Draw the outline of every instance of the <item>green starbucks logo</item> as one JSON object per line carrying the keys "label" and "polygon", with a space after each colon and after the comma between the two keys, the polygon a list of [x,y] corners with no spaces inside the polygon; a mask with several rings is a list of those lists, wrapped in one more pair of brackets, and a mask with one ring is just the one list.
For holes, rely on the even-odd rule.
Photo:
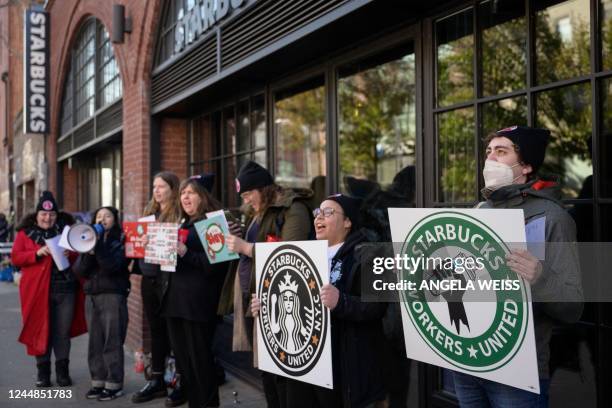
{"label": "green starbucks logo", "polygon": [[[401,255],[431,259],[453,259],[452,265],[466,265],[465,259],[480,259],[479,268],[433,267],[423,261],[415,270],[400,270],[398,276],[400,280],[412,281],[417,289],[403,292],[401,296],[405,310],[416,330],[426,343],[443,359],[456,367],[475,372],[486,372],[500,368],[513,358],[520,347],[525,336],[529,317],[528,296],[524,282],[505,264],[505,256],[510,250],[500,237],[486,225],[473,217],[453,211],[444,211],[427,216],[410,230],[401,246]],[[442,279],[459,285],[436,286],[422,285],[422,281],[439,283]],[[492,284],[496,282],[520,282],[515,285],[505,285],[504,289],[496,290]],[[447,287],[443,291],[440,286]]]}

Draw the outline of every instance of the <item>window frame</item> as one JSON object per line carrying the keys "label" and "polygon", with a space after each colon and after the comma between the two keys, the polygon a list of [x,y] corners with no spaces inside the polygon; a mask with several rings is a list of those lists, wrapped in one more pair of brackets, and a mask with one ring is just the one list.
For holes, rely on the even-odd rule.
{"label": "window frame", "polygon": [[[58,142],[69,136],[73,131],[94,118],[105,109],[121,100],[123,96],[123,84],[120,71],[108,33],[104,25],[94,17],[90,17],[81,26],[70,51],[68,67],[64,81],[59,128]],[[118,94],[113,100],[102,102],[102,94],[108,86],[117,86],[118,82]],[[116,72],[109,81],[104,81],[103,70],[111,64],[115,64]],[[102,49],[111,43],[111,56],[104,61]],[[93,110],[92,114],[78,115],[93,101]],[[93,63],[93,73],[85,78],[88,66]],[[87,56],[86,53],[89,46],[93,46],[93,55]],[[93,94],[89,95],[85,89],[93,84]],[[84,95],[83,101],[79,98]]]}

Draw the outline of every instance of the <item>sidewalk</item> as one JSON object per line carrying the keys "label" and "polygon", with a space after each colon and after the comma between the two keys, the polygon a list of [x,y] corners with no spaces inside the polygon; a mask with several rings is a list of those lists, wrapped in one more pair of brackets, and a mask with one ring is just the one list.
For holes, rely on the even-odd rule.
{"label": "sidewalk", "polygon": [[[141,404],[132,404],[131,395],[144,385],[144,376],[133,371],[133,357],[126,354],[124,396],[110,402],[101,402],[84,399],[84,396],[90,386],[87,362],[87,334],[72,340],[70,372],[75,385],[65,388],[54,387],[50,389],[72,390],[72,399],[10,399],[10,390],[37,390],[34,385],[36,374],[34,358],[26,354],[25,347],[17,341],[21,325],[18,290],[12,283],[0,282],[0,357],[0,408],[19,407],[104,407],[164,407],[163,398]],[[228,373],[226,382],[220,389],[222,407],[237,407],[252,408],[266,406],[263,393]],[[55,382],[54,375],[51,380]]]}

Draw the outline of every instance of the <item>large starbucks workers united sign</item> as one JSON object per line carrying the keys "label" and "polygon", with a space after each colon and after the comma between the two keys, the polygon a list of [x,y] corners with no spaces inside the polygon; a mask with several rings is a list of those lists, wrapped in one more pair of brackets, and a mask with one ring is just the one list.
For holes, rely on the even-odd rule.
{"label": "large starbucks workers united sign", "polygon": [[321,287],[329,281],[327,267],[327,241],[301,241],[299,242],[263,243],[256,245],[257,292],[261,302],[261,307],[258,320],[258,364],[260,369],[329,388],[333,388],[331,361],[330,330],[330,312],[321,302],[320,293]]}
{"label": "large starbucks workers united sign", "polygon": [[524,223],[522,210],[391,209],[389,209],[392,236],[400,255],[424,260],[410,267],[398,270],[398,280],[412,283],[411,289],[400,293],[407,357],[499,382],[534,392],[539,392],[538,374],[529,286],[506,265],[505,255],[525,243]]}

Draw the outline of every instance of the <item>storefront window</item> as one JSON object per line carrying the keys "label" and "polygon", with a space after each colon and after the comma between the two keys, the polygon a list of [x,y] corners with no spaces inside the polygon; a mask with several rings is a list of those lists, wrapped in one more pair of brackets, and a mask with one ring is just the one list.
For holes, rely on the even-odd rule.
{"label": "storefront window", "polygon": [[450,105],[474,98],[474,60],[473,10],[469,9],[440,20],[435,23],[437,58],[437,100],[438,106]]}
{"label": "storefront window", "polygon": [[527,99],[524,95],[520,97],[504,99],[487,103],[482,105],[482,130],[481,134],[485,136],[491,132],[513,125],[523,125],[527,123]]}
{"label": "storefront window", "polygon": [[104,149],[94,156],[87,153],[82,153],[73,157],[73,165],[78,171],[76,192],[66,192],[69,196],[74,194],[77,204],[77,208],[86,213],[94,210],[102,206],[114,206],[120,210],[122,201],[121,162],[122,155],[120,147],[115,147],[110,149]]}
{"label": "storefront window", "polygon": [[536,1],[534,6],[536,10],[536,28],[535,32],[536,38],[536,76],[538,84],[544,84],[570,78],[588,74],[590,70],[590,0],[571,0],[570,1],[558,2],[550,7],[551,1]]}
{"label": "storefront window", "polygon": [[610,160],[612,156],[612,78],[607,78],[600,83],[602,105],[601,112],[602,117],[601,124],[601,132],[598,140],[599,156],[599,168],[601,192],[601,196],[608,198],[612,197],[612,164]]}
{"label": "storefront window", "polygon": [[562,193],[564,198],[575,198],[579,196],[586,178],[592,174],[593,168],[589,148],[592,132],[591,89],[589,82],[567,87],[555,89],[537,94],[536,99],[537,126],[544,127],[551,130],[552,136],[548,146],[546,160],[539,172],[544,175],[548,174],[561,176]]}
{"label": "storefront window", "polygon": [[98,79],[99,96],[98,103],[98,107],[103,107],[113,102],[122,96],[122,85],[116,60],[113,53],[112,46],[109,35],[103,27],[99,26],[98,37],[101,43],[98,55],[99,60],[98,64],[99,68]]}
{"label": "storefront window", "polygon": [[482,27],[482,57],[479,62],[482,70],[482,83],[484,96],[506,93],[525,88],[526,82],[527,28],[523,4],[512,0],[495,1],[489,0],[480,4],[479,9],[480,26]]}
{"label": "storefront window", "polygon": [[[62,107],[61,135],[64,136],[71,132],[73,128],[94,116],[97,110],[113,103],[122,97],[122,82],[108,32],[100,22],[94,19],[90,19],[83,26],[77,39],[69,61],[69,70],[65,80]],[[93,139],[95,135],[91,134],[87,136]]]}
{"label": "storefront window", "polygon": [[600,0],[601,20],[601,38],[602,62],[603,70],[612,70],[612,0]]}
{"label": "storefront window", "polygon": [[65,135],[73,126],[73,112],[74,108],[73,103],[73,81],[69,80],[74,76],[73,75],[72,65],[71,64],[64,86],[64,98],[62,106],[61,135]]}
{"label": "storefront window", "polygon": [[88,24],[83,30],[77,42],[75,53],[76,97],[76,124],[94,115],[95,105],[95,24]]}
{"label": "storefront window", "polygon": [[442,113],[437,115],[438,144],[438,179],[440,180],[439,201],[451,203],[470,203],[477,201],[476,180],[477,175],[474,170],[477,169],[476,150],[475,118],[473,108],[466,108]]}
{"label": "storefront window", "polygon": [[192,121],[192,129],[190,141],[191,150],[190,170],[192,174],[199,174],[205,172],[211,172],[216,174],[214,195],[220,198],[226,207],[235,207],[239,205],[239,197],[235,190],[235,178],[240,167],[249,160],[254,160],[267,168],[266,157],[266,131],[265,108],[263,95],[258,95],[202,116]]}
{"label": "storefront window", "polygon": [[283,186],[292,187],[310,188],[315,176],[326,176],[326,133],[325,110],[325,92],[322,78],[320,78],[275,94],[274,118],[276,141],[276,181]]}
{"label": "storefront window", "polygon": [[412,42],[400,48],[369,59],[348,65],[339,69],[338,93],[338,112],[339,164],[340,187],[342,192],[363,196],[367,194],[367,184],[363,182],[354,182],[355,179],[369,180],[369,188],[379,187],[385,189],[389,187],[397,173],[407,166],[415,166],[416,117],[415,58]]}

